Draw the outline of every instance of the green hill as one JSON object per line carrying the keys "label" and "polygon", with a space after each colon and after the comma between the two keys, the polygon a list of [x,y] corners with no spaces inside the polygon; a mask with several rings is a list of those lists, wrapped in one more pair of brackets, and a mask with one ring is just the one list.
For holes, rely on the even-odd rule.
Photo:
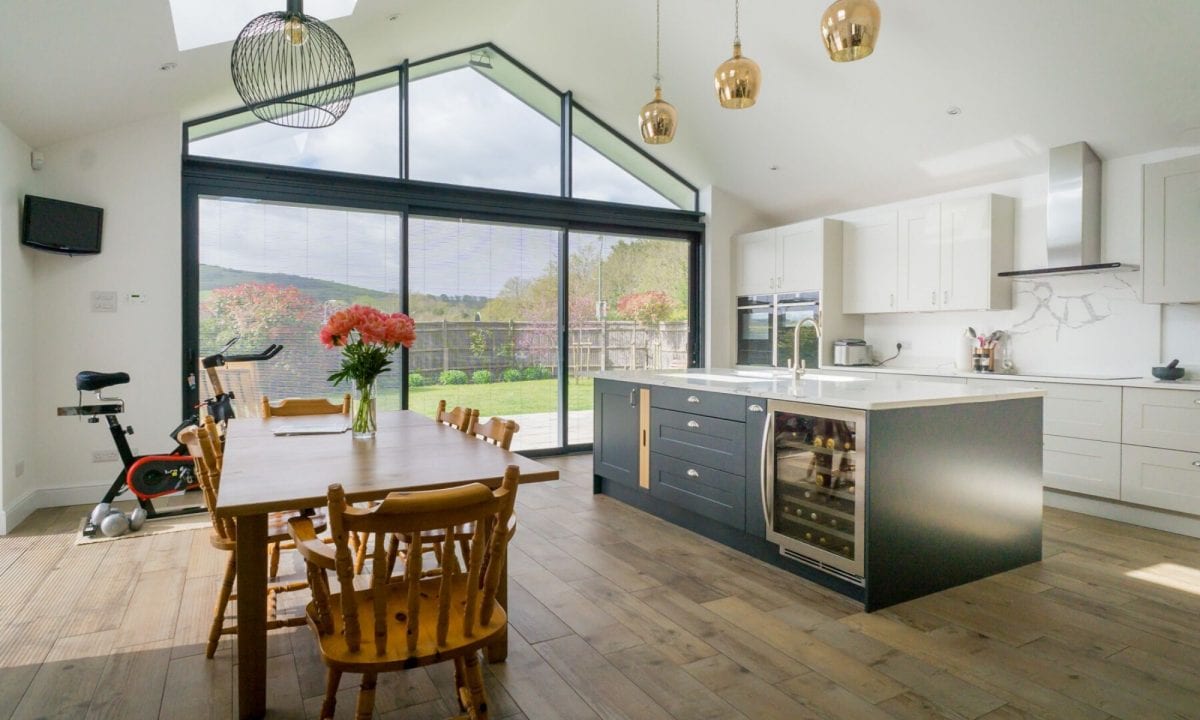
{"label": "green hill", "polygon": [[[321,303],[334,299],[346,302],[367,304],[389,311],[398,310],[398,297],[394,294],[347,284],[282,273],[265,273],[245,271],[211,265],[201,264],[199,276],[200,299],[202,303],[212,289],[250,283],[270,283],[285,287],[294,287]],[[441,295],[437,296],[417,293],[410,296],[410,312],[419,320],[468,320],[488,302],[486,297],[465,295],[457,296]]]}

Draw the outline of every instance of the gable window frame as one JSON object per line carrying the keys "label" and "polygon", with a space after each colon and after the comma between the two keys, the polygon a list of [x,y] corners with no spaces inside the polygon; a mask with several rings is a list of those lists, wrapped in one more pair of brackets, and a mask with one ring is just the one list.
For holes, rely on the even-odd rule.
{"label": "gable window frame", "polygon": [[[194,380],[199,354],[199,206],[201,197],[232,197],[254,200],[393,212],[400,214],[400,309],[409,313],[409,217],[418,216],[543,226],[560,230],[560,282],[565,283],[569,273],[568,238],[573,231],[631,235],[642,234],[688,242],[688,367],[698,366],[703,355],[703,257],[704,227],[698,207],[699,195],[697,188],[575,102],[571,91],[560,91],[492,44],[485,43],[413,63],[404,63],[356,77],[355,82],[381,82],[394,73],[399,103],[399,178],[208,157],[191,153],[190,140],[214,122],[237,127],[238,115],[250,113],[243,107],[185,122],[182,127],[183,152],[182,165],[182,403],[184,416],[190,415],[199,400],[199,385]],[[413,67],[486,50],[510,64],[559,96],[560,191],[556,196],[414,180],[410,178],[408,89]],[[573,197],[572,151],[572,118],[580,111],[633,151],[630,156],[646,160],[655,172],[670,179],[691,195],[691,208],[681,209],[627,204]],[[559,300],[559,367],[565,367],[569,350],[566,294]],[[402,406],[408,408],[408,354],[401,352]],[[544,453],[590,450],[591,443],[573,443],[567,442]],[[565,405],[568,391],[566,373],[559,373],[559,403]],[[626,167],[617,165],[669,201],[676,202]]]}

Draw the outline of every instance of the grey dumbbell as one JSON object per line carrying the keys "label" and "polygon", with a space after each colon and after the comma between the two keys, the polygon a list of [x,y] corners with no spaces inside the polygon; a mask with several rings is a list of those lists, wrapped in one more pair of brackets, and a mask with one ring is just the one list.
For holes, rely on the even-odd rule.
{"label": "grey dumbbell", "polygon": [[111,507],[109,503],[105,503],[101,502],[95,506],[90,515],[90,521],[93,526],[99,527],[102,522],[110,513]]}
{"label": "grey dumbbell", "polygon": [[141,529],[147,517],[147,511],[141,507],[136,507],[129,515],[129,527],[131,531],[137,531]]}
{"label": "grey dumbbell", "polygon": [[107,537],[115,537],[126,533],[130,527],[130,521],[125,515],[118,510],[113,512],[108,515],[101,521],[100,530]]}

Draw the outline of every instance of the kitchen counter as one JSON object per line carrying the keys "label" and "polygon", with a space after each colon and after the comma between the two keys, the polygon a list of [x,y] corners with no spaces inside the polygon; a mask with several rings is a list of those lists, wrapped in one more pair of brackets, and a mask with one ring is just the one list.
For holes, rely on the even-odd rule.
{"label": "kitchen counter", "polygon": [[[1044,392],[1034,388],[1017,388],[999,385],[993,388],[923,381],[899,372],[896,377],[867,379],[812,370],[794,380],[789,371],[717,369],[698,368],[687,370],[666,371],[660,370],[612,371],[597,373],[597,378],[623,382],[691,389],[699,391],[752,396],[768,399],[799,401],[820,405],[861,410],[878,410],[949,405],[1042,397]],[[861,368],[865,371],[875,372],[879,369]],[[855,368],[836,368],[841,371]]]}
{"label": "kitchen counter", "polygon": [[1186,379],[1175,381],[1164,381],[1149,377],[1120,377],[1118,373],[1098,374],[1028,374],[999,372],[991,373],[980,373],[968,371],[961,371],[948,367],[919,368],[911,367],[840,366],[824,366],[819,372],[875,373],[887,375],[903,376],[953,377],[960,378],[994,380],[1008,380],[1032,382],[1042,382],[1165,389],[1200,390],[1200,380]]}

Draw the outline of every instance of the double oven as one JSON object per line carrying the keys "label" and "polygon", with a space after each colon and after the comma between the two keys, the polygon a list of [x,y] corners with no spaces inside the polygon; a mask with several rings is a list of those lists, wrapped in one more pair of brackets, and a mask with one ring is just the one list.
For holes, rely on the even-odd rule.
{"label": "double oven", "polygon": [[[796,325],[805,319],[819,321],[819,292],[793,292],[739,297],[737,303],[737,366],[786,367],[793,356],[793,345]],[[800,357],[806,361],[809,368],[816,368],[819,364],[820,343],[813,326],[801,327],[800,342]]]}

